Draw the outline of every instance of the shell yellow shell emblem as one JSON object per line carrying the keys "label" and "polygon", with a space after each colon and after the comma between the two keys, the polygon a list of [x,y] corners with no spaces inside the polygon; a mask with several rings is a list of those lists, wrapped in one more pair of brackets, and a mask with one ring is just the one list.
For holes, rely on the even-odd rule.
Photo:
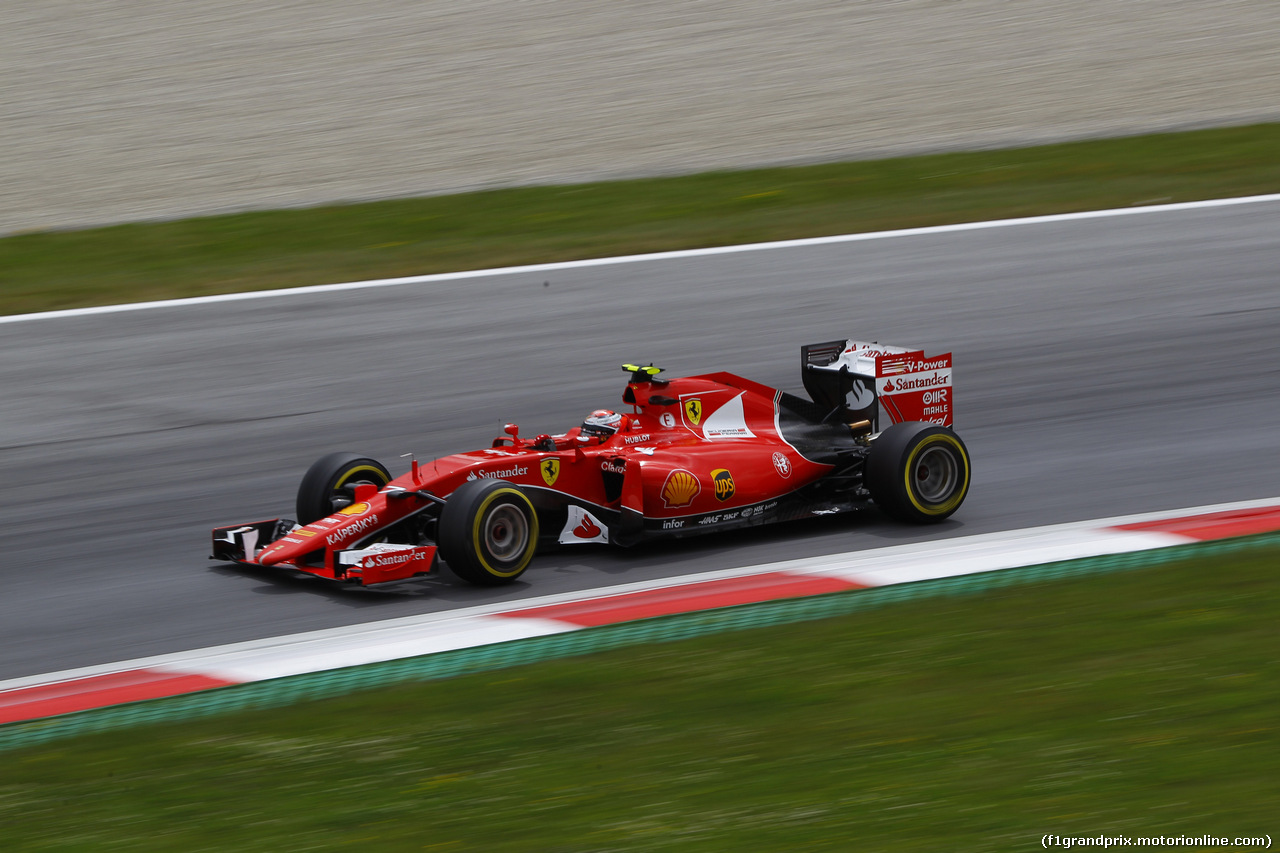
{"label": "shell yellow shell emblem", "polygon": [[687,507],[700,492],[701,488],[697,477],[690,472],[682,469],[676,469],[669,474],[663,487],[661,494],[667,508]]}
{"label": "shell yellow shell emblem", "polygon": [[349,505],[338,510],[338,514],[350,516],[359,515],[370,510],[370,504],[363,502],[357,502]]}
{"label": "shell yellow shell emblem", "polygon": [[703,412],[701,400],[698,397],[684,401],[684,411],[687,419],[695,426],[699,425]]}
{"label": "shell yellow shell emblem", "polygon": [[716,469],[711,472],[714,486],[716,499],[722,502],[729,500],[734,496],[736,490],[734,480],[731,472],[726,469]]}
{"label": "shell yellow shell emblem", "polygon": [[549,486],[553,486],[557,480],[560,472],[560,460],[557,458],[549,458],[542,460],[540,465],[540,469],[543,480]]}

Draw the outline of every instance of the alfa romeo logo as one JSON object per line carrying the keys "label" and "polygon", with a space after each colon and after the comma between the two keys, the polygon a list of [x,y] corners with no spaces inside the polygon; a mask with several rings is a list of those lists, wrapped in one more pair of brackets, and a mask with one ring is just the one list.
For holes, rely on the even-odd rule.
{"label": "alfa romeo logo", "polygon": [[776,471],[784,479],[790,477],[792,470],[792,466],[789,459],[785,455],[780,452],[775,452],[772,457],[772,461]]}

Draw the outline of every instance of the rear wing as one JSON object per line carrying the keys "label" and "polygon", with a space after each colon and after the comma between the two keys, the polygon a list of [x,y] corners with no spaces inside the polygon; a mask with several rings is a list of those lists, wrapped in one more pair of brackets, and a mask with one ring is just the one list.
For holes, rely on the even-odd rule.
{"label": "rear wing", "polygon": [[873,433],[882,431],[892,424],[907,421],[924,421],[947,427],[953,427],[952,353],[929,357],[918,349],[847,340],[802,346],[802,368],[804,385],[812,400],[830,412],[826,419],[846,423],[869,422]]}

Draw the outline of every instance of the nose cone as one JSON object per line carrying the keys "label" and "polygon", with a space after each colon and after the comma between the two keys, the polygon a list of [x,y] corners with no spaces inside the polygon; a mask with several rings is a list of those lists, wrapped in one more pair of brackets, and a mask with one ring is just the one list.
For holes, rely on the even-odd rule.
{"label": "nose cone", "polygon": [[257,562],[267,566],[296,561],[317,550],[342,548],[389,522],[385,494],[375,494],[367,500],[354,503],[325,518],[295,530],[271,545],[260,554]]}

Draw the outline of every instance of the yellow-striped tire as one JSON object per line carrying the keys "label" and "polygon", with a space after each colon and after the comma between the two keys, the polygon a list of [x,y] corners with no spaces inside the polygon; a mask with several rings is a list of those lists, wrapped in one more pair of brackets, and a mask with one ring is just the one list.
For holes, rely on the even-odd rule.
{"label": "yellow-striped tire", "polygon": [[437,540],[440,554],[454,574],[472,584],[488,586],[512,582],[526,570],[536,550],[539,533],[538,516],[529,498],[515,485],[503,480],[479,479],[464,483],[447,498],[439,519]]}
{"label": "yellow-striped tire", "polygon": [[948,518],[960,507],[968,493],[971,476],[970,458],[963,441],[949,429],[922,422],[910,422],[893,425],[873,441],[864,472],[864,479],[874,501],[889,515],[899,520],[917,523],[937,522]]}
{"label": "yellow-striped tire", "polygon": [[330,515],[351,503],[354,498],[353,486],[365,483],[375,485],[380,489],[392,480],[388,470],[376,460],[350,452],[335,452],[320,458],[308,469],[301,482],[296,500],[297,521],[305,525]]}

